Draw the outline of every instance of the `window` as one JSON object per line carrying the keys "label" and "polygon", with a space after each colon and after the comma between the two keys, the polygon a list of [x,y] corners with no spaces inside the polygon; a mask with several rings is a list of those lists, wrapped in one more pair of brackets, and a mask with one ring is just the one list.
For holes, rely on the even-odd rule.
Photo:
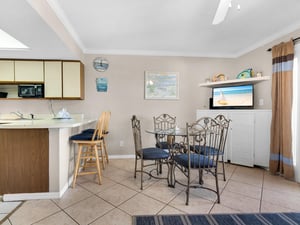
{"label": "window", "polygon": [[299,42],[295,44],[294,69],[293,70],[293,99],[292,120],[292,128],[293,138],[292,136],[293,144],[292,142],[293,155],[295,170],[295,178],[297,182],[300,182],[300,143],[299,139],[300,133],[300,117],[299,119],[300,111],[300,77],[299,79],[300,73],[300,42]]}

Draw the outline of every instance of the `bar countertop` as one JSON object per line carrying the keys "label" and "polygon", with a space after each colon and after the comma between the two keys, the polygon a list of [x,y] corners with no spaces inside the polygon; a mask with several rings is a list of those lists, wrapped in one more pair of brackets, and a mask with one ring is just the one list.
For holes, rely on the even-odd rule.
{"label": "bar countertop", "polygon": [[90,123],[97,121],[94,119],[88,118],[84,118],[84,116],[77,114],[76,115],[72,115],[71,118],[56,118],[47,115],[37,116],[33,119],[23,118],[23,119],[11,117],[10,118],[8,117],[0,116],[0,129],[24,129],[29,128],[27,129],[42,128],[69,128],[81,126]]}

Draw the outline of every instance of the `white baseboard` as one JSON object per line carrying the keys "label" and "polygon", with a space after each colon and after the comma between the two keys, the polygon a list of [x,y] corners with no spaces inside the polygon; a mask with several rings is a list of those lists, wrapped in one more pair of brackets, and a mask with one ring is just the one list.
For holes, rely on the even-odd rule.
{"label": "white baseboard", "polygon": [[131,158],[135,158],[135,155],[109,155],[108,158],[111,159],[122,159]]}
{"label": "white baseboard", "polygon": [[29,200],[46,199],[58,199],[61,197],[59,192],[42,192],[38,193],[29,193],[11,194],[4,194],[3,197],[3,201],[18,201]]}

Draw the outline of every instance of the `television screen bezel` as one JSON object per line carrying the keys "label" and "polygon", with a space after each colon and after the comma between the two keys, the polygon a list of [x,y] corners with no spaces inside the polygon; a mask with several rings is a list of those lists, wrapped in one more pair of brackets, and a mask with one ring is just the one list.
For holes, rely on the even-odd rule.
{"label": "television screen bezel", "polygon": [[[239,85],[230,85],[218,86],[212,87],[212,103],[211,108],[214,109],[254,109],[254,85],[252,84],[243,84]],[[233,87],[237,87],[239,86],[252,86],[252,105],[246,106],[242,105],[238,106],[214,106],[214,89],[217,88],[224,88]]]}

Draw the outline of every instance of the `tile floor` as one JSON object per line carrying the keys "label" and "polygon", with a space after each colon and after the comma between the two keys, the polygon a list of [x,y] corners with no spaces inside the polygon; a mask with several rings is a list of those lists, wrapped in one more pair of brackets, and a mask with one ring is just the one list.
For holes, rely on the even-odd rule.
{"label": "tile floor", "polygon": [[[103,184],[99,185],[94,182],[95,176],[84,176],[79,178],[77,184],[76,188],[69,188],[61,199],[43,200],[35,200],[23,202],[0,202],[0,221],[5,225],[27,225],[31,224],[38,225],[74,225],[78,224],[103,225],[132,225],[131,215],[144,214],[182,214],[186,213],[195,214],[217,213],[264,212],[275,212],[300,211],[300,185],[282,178],[269,175],[268,171],[258,168],[250,168],[228,164],[226,165],[227,181],[220,181],[221,195],[221,204],[214,203],[215,198],[214,194],[203,189],[193,189],[191,192],[189,207],[185,205],[185,193],[182,186],[177,184],[175,188],[171,188],[167,187],[166,180],[152,179],[147,179],[144,183],[144,191],[139,190],[139,179],[133,179],[134,159],[115,159],[110,161],[109,165],[103,172]],[[208,185],[213,185],[213,179],[206,178],[205,181]],[[179,176],[179,180],[184,178]]]}

